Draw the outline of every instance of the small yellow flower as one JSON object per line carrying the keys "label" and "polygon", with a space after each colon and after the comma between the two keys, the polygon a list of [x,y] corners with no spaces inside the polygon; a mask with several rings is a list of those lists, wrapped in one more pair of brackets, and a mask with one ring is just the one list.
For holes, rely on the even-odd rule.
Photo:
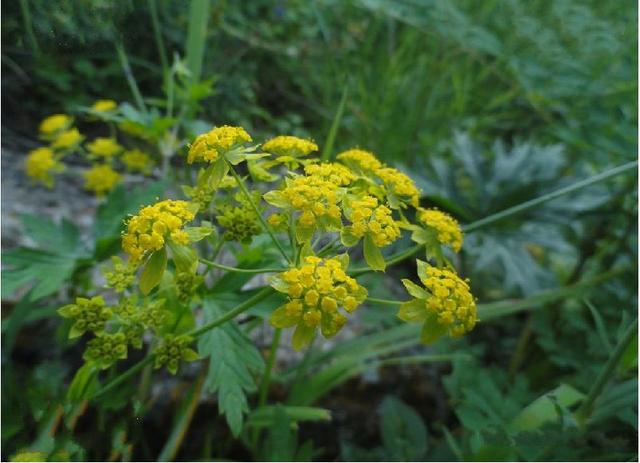
{"label": "small yellow flower", "polygon": [[337,155],[337,159],[344,164],[355,171],[361,173],[371,173],[382,167],[382,163],[377,159],[373,153],[359,149],[350,149]]}
{"label": "small yellow flower", "polygon": [[123,250],[129,255],[132,263],[139,264],[146,254],[163,248],[167,239],[178,240],[180,245],[185,243],[186,234],[182,235],[178,233],[185,224],[193,219],[195,215],[189,202],[180,200],[165,200],[152,205],[143,207],[138,214],[130,219],[127,224],[127,230],[122,239]]}
{"label": "small yellow flower", "polygon": [[452,337],[459,337],[474,328],[477,322],[477,310],[475,301],[470,291],[468,283],[460,278],[455,272],[447,269],[440,269],[431,266],[425,262],[418,260],[418,273],[424,289],[408,280],[402,280],[408,292],[416,298],[401,305],[398,316],[401,320],[412,322],[417,321],[424,322],[422,340],[426,343],[431,342],[441,335],[448,334]]}
{"label": "small yellow flower", "polygon": [[322,163],[318,164],[310,164],[305,166],[304,170],[307,175],[313,175],[333,183],[340,186],[346,186],[353,182],[357,177],[350,169],[343,165],[336,163]]}
{"label": "small yellow flower", "polygon": [[134,149],[132,150],[128,150],[123,153],[121,157],[121,160],[126,167],[131,171],[136,172],[140,172],[146,174],[150,173],[153,166],[153,161],[150,156],[146,153],[138,149]]}
{"label": "small yellow flower", "polygon": [[122,151],[123,147],[113,138],[109,137],[99,137],[86,145],[88,152],[94,157],[99,157],[108,160]]}
{"label": "small yellow flower", "polygon": [[375,174],[382,182],[387,190],[387,196],[391,204],[391,199],[388,195],[392,195],[403,203],[408,203],[414,207],[418,207],[420,192],[416,186],[412,179],[405,174],[394,168],[386,167],[375,170]]}
{"label": "small yellow flower", "polygon": [[293,136],[282,136],[277,136],[267,141],[262,145],[262,149],[266,152],[278,156],[292,157],[295,158],[307,156],[313,152],[318,151],[318,146],[312,141]]}
{"label": "small yellow flower", "polygon": [[114,101],[109,99],[102,99],[94,102],[90,109],[95,112],[102,113],[109,112],[117,108],[118,104]]}
{"label": "small yellow flower", "polygon": [[67,129],[71,124],[73,122],[73,118],[67,115],[63,114],[54,114],[44,119],[39,126],[40,133],[44,136],[49,136],[53,135],[57,132]]}
{"label": "small yellow flower", "polygon": [[366,233],[370,235],[375,245],[379,248],[389,245],[400,237],[400,230],[398,224],[393,219],[391,210],[387,207],[379,204],[378,200],[374,197],[370,196],[365,196],[349,202],[349,206],[346,210],[346,217],[353,223],[349,226],[345,227],[345,233],[349,233],[358,239],[362,238]]}
{"label": "small yellow flower", "polygon": [[66,150],[71,149],[76,147],[83,141],[84,137],[80,133],[77,128],[72,128],[65,131],[56,136],[52,143],[52,148],[62,150]]}
{"label": "small yellow flower", "polygon": [[438,242],[443,245],[449,246],[454,252],[458,252],[461,248],[463,243],[463,234],[457,221],[447,214],[435,209],[430,209],[418,208],[416,217],[419,222],[429,229],[433,231]]}
{"label": "small yellow flower", "polygon": [[241,127],[225,126],[217,127],[206,133],[198,136],[190,147],[188,153],[187,162],[191,164],[196,161],[203,161],[212,163],[229,151],[239,146],[252,140],[250,135]]}
{"label": "small yellow flower", "polygon": [[352,312],[367,298],[367,290],[346,274],[348,259],[347,254],[337,257],[324,259],[314,256],[307,256],[300,267],[290,269],[274,277],[271,285],[278,291],[288,295],[288,302],[276,309],[272,314],[270,320],[271,324],[278,328],[296,327],[293,338],[293,347],[298,350],[312,341],[319,326],[326,339],[335,336],[348,319],[339,311],[340,306],[348,313]]}
{"label": "small yellow flower", "polygon": [[84,173],[85,181],[84,188],[94,192],[99,197],[112,190],[121,180],[121,175],[113,170],[110,165],[96,165]]}
{"label": "small yellow flower", "polygon": [[64,166],[54,158],[54,153],[50,148],[42,147],[30,151],[25,161],[25,167],[27,175],[33,179],[42,183],[46,186],[50,188],[54,185],[53,173],[64,171]]}

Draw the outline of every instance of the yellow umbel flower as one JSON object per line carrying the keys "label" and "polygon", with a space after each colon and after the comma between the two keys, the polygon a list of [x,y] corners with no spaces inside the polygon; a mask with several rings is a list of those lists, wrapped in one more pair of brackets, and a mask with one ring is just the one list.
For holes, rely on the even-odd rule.
{"label": "yellow umbel flower", "polygon": [[54,153],[51,149],[44,147],[40,147],[29,152],[29,153],[25,161],[25,169],[28,176],[33,179],[42,183],[50,188],[54,185],[53,173],[63,171],[65,167],[54,158]]}
{"label": "yellow umbel flower", "polygon": [[[228,241],[234,241],[242,243],[249,244],[254,236],[258,235],[262,230],[255,212],[250,204],[243,195],[236,195],[236,199],[240,204],[238,207],[231,204],[224,204],[218,208],[219,213],[216,217],[219,224],[225,228],[223,238]],[[260,200],[258,195],[256,199]]]}
{"label": "yellow umbel flower", "polygon": [[377,159],[373,153],[359,149],[350,149],[337,155],[337,159],[353,170],[359,173],[371,173],[382,167],[382,163]]}
{"label": "yellow umbel flower", "polygon": [[128,221],[127,230],[122,239],[123,250],[129,255],[132,263],[138,264],[147,253],[159,250],[163,248],[167,239],[172,240],[175,244],[185,245],[189,243],[188,235],[182,228],[184,224],[192,220],[195,215],[189,202],[181,200],[165,200],[152,205],[144,207],[139,211],[138,215],[134,216]]}
{"label": "yellow umbel flower", "polygon": [[310,343],[319,325],[323,336],[329,338],[336,335],[348,319],[338,310],[342,308],[350,314],[367,298],[367,290],[346,274],[349,258],[346,254],[337,257],[325,259],[314,256],[307,256],[300,267],[291,269],[279,274],[272,279],[271,285],[278,291],[288,295],[288,301],[273,312],[270,318],[271,324],[278,328],[297,327],[293,336],[293,346],[297,350]]}
{"label": "yellow umbel flower", "polygon": [[295,158],[308,156],[312,152],[318,151],[318,146],[313,141],[300,138],[293,136],[282,136],[277,136],[267,141],[262,145],[262,149],[266,152],[278,156],[291,157]]}
{"label": "yellow umbel flower", "polygon": [[63,114],[55,114],[46,118],[40,123],[39,128],[40,133],[44,136],[49,136],[53,135],[57,132],[64,130],[70,126],[73,121],[73,118],[67,115]]}
{"label": "yellow umbel flower", "polygon": [[91,155],[108,160],[122,151],[123,147],[113,138],[109,137],[99,137],[86,145],[87,149]]}
{"label": "yellow umbel flower", "polygon": [[394,168],[388,167],[383,167],[375,171],[375,175],[382,181],[387,190],[387,196],[391,204],[394,201],[388,196],[392,195],[403,203],[408,203],[414,207],[418,207],[420,192],[416,186],[412,179],[405,174]]}
{"label": "yellow umbel flower", "polygon": [[56,149],[65,150],[74,148],[80,144],[84,140],[84,136],[81,135],[77,128],[73,128],[62,132],[56,136],[52,143],[52,148]]}
{"label": "yellow umbel flower", "polygon": [[84,188],[94,192],[99,197],[112,190],[121,180],[121,175],[113,170],[110,165],[95,165],[90,169],[83,173],[85,180]]}
{"label": "yellow umbel flower", "polygon": [[129,262],[125,262],[118,256],[112,256],[112,269],[105,269],[103,272],[107,285],[105,286],[112,288],[119,293],[123,292],[133,284],[135,277],[136,267]]}
{"label": "yellow umbel flower", "polygon": [[94,102],[90,109],[95,112],[102,113],[108,112],[112,111],[117,108],[117,104],[114,100],[106,99],[102,99]]}
{"label": "yellow umbel flower", "polygon": [[313,175],[333,183],[340,186],[347,186],[356,179],[356,176],[350,169],[343,165],[335,163],[321,163],[319,164],[310,164],[304,167],[306,175]]}
{"label": "yellow umbel flower", "polygon": [[198,136],[190,146],[188,154],[187,161],[190,164],[196,161],[203,161],[212,163],[229,151],[245,143],[252,141],[251,137],[244,128],[240,127],[226,126],[217,127],[206,133]]}
{"label": "yellow umbel flower", "polygon": [[345,211],[345,216],[353,223],[349,226],[345,227],[344,233],[349,234],[359,240],[366,234],[370,235],[374,244],[379,248],[389,245],[400,237],[400,230],[398,225],[392,216],[392,212],[388,207],[379,204],[378,199],[369,195],[349,201]]}
{"label": "yellow umbel flower", "polygon": [[424,321],[422,340],[426,343],[431,342],[444,334],[448,334],[453,337],[459,337],[473,329],[477,321],[477,309],[467,281],[462,280],[455,272],[447,269],[440,269],[431,266],[425,262],[418,260],[418,273],[424,289],[408,280],[402,280],[409,293],[417,299],[402,304],[397,317],[405,321]]}
{"label": "yellow umbel flower", "polygon": [[123,153],[121,157],[121,160],[128,170],[135,172],[140,172],[146,174],[150,173],[151,169],[153,165],[153,161],[150,156],[146,153],[138,149],[134,149],[132,150],[128,150]]}
{"label": "yellow umbel flower", "polygon": [[310,176],[299,176],[292,179],[286,179],[284,189],[280,191],[272,191],[264,195],[266,201],[278,207],[289,208],[301,212],[296,222],[296,234],[300,242],[309,240],[317,228],[323,231],[337,231],[342,227],[341,216],[341,210],[338,205],[345,191],[334,183],[314,175]]}
{"label": "yellow umbel flower", "polygon": [[438,242],[442,245],[449,246],[454,252],[458,252],[461,248],[463,243],[463,234],[457,221],[447,214],[435,209],[430,209],[418,208],[416,218],[422,224],[429,230],[433,232]]}

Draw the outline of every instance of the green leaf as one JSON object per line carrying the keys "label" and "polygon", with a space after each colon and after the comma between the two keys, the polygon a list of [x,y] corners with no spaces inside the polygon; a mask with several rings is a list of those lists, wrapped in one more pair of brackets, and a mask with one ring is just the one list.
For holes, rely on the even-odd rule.
{"label": "green leaf", "polygon": [[379,411],[381,417],[380,424],[380,432],[384,448],[390,461],[420,461],[425,458],[427,450],[427,429],[421,417],[410,407],[394,396],[386,396],[381,405]]}
{"label": "green leaf", "polygon": [[414,283],[410,280],[406,279],[402,279],[402,282],[405,287],[410,295],[418,299],[425,299],[429,297],[429,293],[425,289]]}
{"label": "green leaf", "polygon": [[212,234],[215,230],[210,227],[204,227],[185,227],[184,230],[187,234],[190,242],[197,242]]}
{"label": "green leaf", "polygon": [[[249,338],[240,330],[236,322],[230,321],[220,326],[207,332],[199,338],[198,351],[202,358],[210,357],[210,364],[207,377],[205,381],[205,388],[212,393],[218,392],[218,406],[220,413],[224,415],[234,436],[240,435],[243,423],[243,415],[249,411],[246,394],[256,390],[255,375],[259,374],[264,367],[264,360]],[[236,301],[226,304],[225,297],[221,294],[214,294],[204,301],[205,323],[218,318],[225,313],[224,307],[232,307]],[[231,294],[226,299],[238,297]]]}
{"label": "green leaf", "polygon": [[386,264],[383,256],[380,250],[374,243],[372,238],[371,238],[370,234],[366,234],[364,238],[363,248],[365,260],[369,266],[374,270],[379,271],[384,271],[386,267]]}
{"label": "green leaf", "polygon": [[341,230],[340,234],[341,242],[345,247],[352,247],[356,245],[360,240],[361,239],[357,237],[351,233],[348,227],[346,227]]}
{"label": "green leaf", "polygon": [[207,168],[199,179],[198,183],[202,182],[202,184],[207,185],[212,188],[217,188],[221,181],[228,172],[228,166],[223,158],[220,158]]}
{"label": "green leaf", "polygon": [[141,292],[145,295],[149,294],[153,288],[155,288],[160,282],[165,271],[167,263],[167,255],[165,247],[155,252],[150,256],[140,276],[139,285]]}
{"label": "green leaf", "polygon": [[186,272],[192,272],[197,265],[198,258],[195,250],[188,246],[179,245],[169,241],[169,246],[172,252],[172,259],[178,270]]}
{"label": "green leaf", "polygon": [[414,299],[412,300],[401,304],[397,315],[401,320],[409,322],[423,321],[427,316],[427,312],[424,300],[418,299]]}
{"label": "green leaf", "polygon": [[422,343],[426,344],[430,344],[434,342],[441,337],[447,333],[447,328],[439,323],[436,316],[433,314],[429,313],[426,319],[422,329],[420,338]]}
{"label": "green leaf", "polygon": [[289,203],[285,199],[280,191],[273,190],[268,192],[263,195],[264,200],[269,204],[279,208],[285,208],[289,207]]}
{"label": "green leaf", "polygon": [[279,405],[267,405],[254,410],[247,416],[247,424],[251,426],[262,427],[269,427],[274,425],[277,420],[277,411],[280,410],[286,414],[290,420],[294,422],[309,421],[331,421],[331,414],[329,410],[315,407]]}
{"label": "green leaf", "polygon": [[67,399],[71,402],[78,402],[90,398],[93,392],[97,391],[98,383],[97,375],[100,370],[98,366],[91,362],[87,362],[77,370],[67,392]]}
{"label": "green leaf", "polygon": [[558,419],[558,412],[555,404],[568,408],[580,401],[585,397],[583,393],[570,386],[562,383],[561,385],[540,397],[526,407],[513,419],[509,425],[509,429],[513,432],[531,431],[539,428],[546,423],[552,422]]}
{"label": "green leaf", "polygon": [[21,221],[27,235],[33,239],[38,243],[40,249],[48,251],[58,255],[69,254],[79,254],[82,249],[82,244],[79,231],[73,223],[64,218],[59,225],[47,217],[25,214],[21,216]]}
{"label": "green leaf", "polygon": [[292,339],[292,345],[295,350],[298,351],[307,345],[311,343],[316,333],[316,327],[308,327],[306,324],[302,323],[297,326]]}

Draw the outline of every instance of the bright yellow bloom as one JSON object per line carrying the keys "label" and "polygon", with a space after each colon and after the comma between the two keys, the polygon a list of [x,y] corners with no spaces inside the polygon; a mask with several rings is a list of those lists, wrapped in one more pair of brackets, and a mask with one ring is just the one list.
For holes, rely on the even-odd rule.
{"label": "bright yellow bloom", "polygon": [[80,133],[77,128],[73,128],[63,132],[56,136],[51,146],[55,149],[65,150],[74,148],[82,142],[84,138]]}
{"label": "bright yellow bloom", "polygon": [[136,264],[140,262],[147,253],[163,249],[166,240],[170,239],[177,244],[188,245],[188,237],[182,228],[185,224],[193,219],[195,215],[189,202],[181,200],[165,200],[152,205],[143,207],[138,214],[128,221],[127,230],[122,239],[123,250],[130,255],[131,262]]}
{"label": "bright yellow bloom", "polygon": [[356,238],[360,239],[366,234],[370,235],[375,245],[380,248],[389,245],[400,237],[400,230],[398,224],[393,220],[391,210],[387,207],[379,204],[378,200],[374,197],[370,196],[365,196],[349,202],[349,206],[346,211],[345,215],[353,223],[349,226],[345,227],[345,232],[351,234]]}
{"label": "bright yellow bloom", "polygon": [[419,203],[419,198],[420,192],[411,178],[405,174],[394,168],[386,167],[375,170],[375,175],[381,180],[387,189],[387,193],[393,195],[403,202],[405,202],[415,207],[417,207]]}
{"label": "bright yellow bloom", "polygon": [[335,163],[322,163],[318,164],[308,164],[304,169],[306,174],[316,176],[340,186],[347,186],[356,179],[356,176],[350,169],[343,165]]}
{"label": "bright yellow bloom", "polygon": [[40,147],[29,152],[29,153],[25,161],[25,167],[27,175],[33,179],[38,181],[50,188],[53,187],[54,182],[53,173],[63,171],[65,167],[54,158],[54,153],[51,149],[44,147]]}
{"label": "bright yellow bloom", "polygon": [[373,153],[358,149],[352,149],[343,152],[337,155],[337,159],[355,171],[361,173],[371,173],[382,167],[382,163],[377,159]]}
{"label": "bright yellow bloom", "polygon": [[92,168],[83,173],[85,180],[84,188],[93,192],[99,197],[112,190],[121,180],[121,175],[113,170],[110,165],[94,165]]}
{"label": "bright yellow bloom", "polygon": [[300,138],[293,136],[277,136],[263,143],[262,148],[265,152],[273,154],[277,156],[294,157],[292,158],[304,157],[313,152],[318,151],[318,146],[313,141]]}
{"label": "bright yellow bloom", "polygon": [[111,158],[121,152],[123,148],[114,138],[108,137],[98,137],[90,143],[89,142],[86,146],[90,154],[96,157],[103,158],[107,160]]}
{"label": "bright yellow bloom", "polygon": [[251,136],[242,127],[222,126],[217,127],[206,133],[198,136],[190,147],[188,154],[187,161],[190,164],[196,161],[215,162],[218,158],[234,148],[248,142],[252,141]]}
{"label": "bright yellow bloom", "polygon": [[62,114],[54,114],[44,119],[39,126],[39,130],[42,135],[46,136],[50,136],[69,127],[74,119],[68,115]]}
{"label": "bright yellow bloom", "polygon": [[432,340],[443,334],[448,334],[453,337],[458,337],[473,329],[477,321],[477,310],[475,301],[470,291],[468,283],[460,278],[455,272],[447,269],[440,269],[431,266],[425,262],[418,260],[418,273],[425,290],[408,280],[402,280],[407,289],[416,299],[403,304],[399,309],[398,317],[406,321],[424,321],[423,340],[428,339]]}
{"label": "bright yellow bloom", "polygon": [[449,246],[454,252],[458,252],[461,248],[463,243],[463,234],[457,221],[447,214],[435,209],[430,209],[418,208],[416,217],[418,221],[426,227],[434,232],[438,242],[443,245]]}
{"label": "bright yellow bloom", "polygon": [[293,337],[293,347],[298,350],[313,340],[319,325],[323,335],[327,338],[335,336],[348,319],[338,309],[342,308],[348,313],[352,312],[367,298],[367,290],[346,274],[349,259],[346,255],[325,259],[314,256],[306,257],[302,265],[279,274],[272,279],[272,287],[288,296],[288,302],[276,309],[270,319],[271,324],[277,328],[297,327]]}
{"label": "bright yellow bloom", "polygon": [[121,160],[126,167],[131,171],[137,171],[146,174],[150,173],[151,169],[153,165],[153,161],[150,156],[146,153],[138,149],[134,149],[132,150],[128,150],[123,153],[121,157]]}
{"label": "bright yellow bloom", "polygon": [[98,100],[94,102],[90,109],[95,112],[103,113],[104,112],[109,112],[117,108],[118,105],[115,101],[108,99],[104,100]]}

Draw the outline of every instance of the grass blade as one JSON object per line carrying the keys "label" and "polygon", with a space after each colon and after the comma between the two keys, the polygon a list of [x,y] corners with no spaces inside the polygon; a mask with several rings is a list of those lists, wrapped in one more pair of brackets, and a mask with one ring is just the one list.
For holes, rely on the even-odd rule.
{"label": "grass blade", "polygon": [[210,5],[209,0],[192,0],[190,4],[189,21],[186,48],[186,59],[187,67],[191,73],[192,83],[200,80],[202,69],[206,39]]}
{"label": "grass blade", "polygon": [[325,162],[329,161],[339,126],[342,119],[343,114],[347,99],[348,93],[348,81],[344,86],[340,102],[335,115],[322,151],[321,159]]}

